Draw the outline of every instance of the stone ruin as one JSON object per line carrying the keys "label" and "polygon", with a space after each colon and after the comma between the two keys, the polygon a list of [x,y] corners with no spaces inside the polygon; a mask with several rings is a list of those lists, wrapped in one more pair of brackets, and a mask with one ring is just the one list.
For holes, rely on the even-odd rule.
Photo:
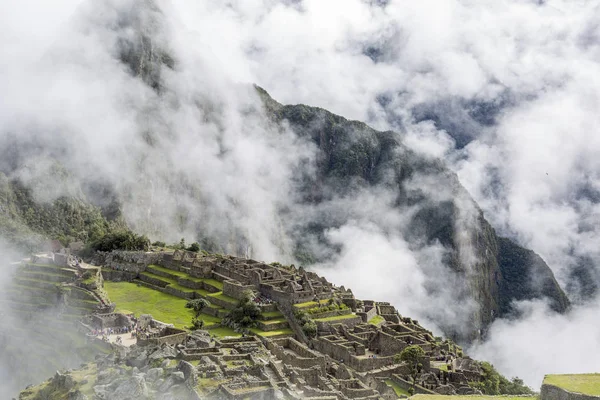
{"label": "stone ruin", "polygon": [[[260,329],[267,333],[271,324],[278,329],[290,327],[290,334],[255,336],[219,339],[211,336],[210,330],[188,333],[141,316],[138,325],[146,327],[147,337],[138,337],[138,344],[173,346],[171,356],[186,363],[195,376],[220,383],[209,390],[198,389],[202,398],[236,399],[249,398],[273,398],[278,392],[290,398],[360,399],[395,398],[389,381],[407,390],[411,387],[408,367],[395,357],[407,346],[418,345],[425,353],[415,389],[416,393],[461,394],[477,393],[467,383],[481,380],[481,372],[463,358],[461,349],[450,341],[442,341],[409,317],[402,317],[390,303],[356,299],[349,289],[331,284],[324,278],[302,268],[284,267],[231,256],[207,255],[184,251],[169,253],[112,252],[102,257],[109,262],[103,268],[102,273],[114,280],[127,280],[187,299],[205,297],[216,307],[203,311],[211,315],[222,317],[250,290],[264,313],[280,313],[286,320],[272,324],[258,320]],[[297,320],[298,311],[309,315],[317,325],[317,336],[308,338]],[[340,304],[337,308],[329,304]]]}

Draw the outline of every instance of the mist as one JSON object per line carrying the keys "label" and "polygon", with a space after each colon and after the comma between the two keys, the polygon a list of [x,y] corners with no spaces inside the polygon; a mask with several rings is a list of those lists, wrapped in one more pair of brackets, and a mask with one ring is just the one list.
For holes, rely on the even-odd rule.
{"label": "mist", "polygon": [[[326,239],[338,249],[329,262],[314,267],[331,281],[351,287],[357,296],[392,302],[402,314],[416,318],[439,334],[438,321],[463,325],[473,305],[459,305],[450,287],[455,278],[444,264],[444,248],[434,245],[418,246],[399,229],[415,210],[394,210],[387,192],[363,193],[355,199],[334,199],[317,210],[298,208],[294,170],[313,164],[317,153],[313,145],[286,129],[272,126],[264,116],[253,83],[263,87],[281,104],[312,104],[383,130],[396,130],[407,146],[426,157],[443,158],[477,202],[496,231],[541,254],[576,305],[567,316],[555,316],[540,304],[522,304],[522,320],[495,322],[486,342],[473,349],[476,356],[492,361],[504,374],[520,376],[536,389],[543,373],[600,369],[600,365],[582,356],[599,345],[592,311],[598,309],[597,292],[582,292],[582,284],[574,274],[585,260],[594,287],[600,284],[598,261],[600,183],[598,157],[600,55],[597,4],[590,2],[504,0],[435,2],[303,1],[159,1],[157,9],[132,0],[92,2],[27,0],[16,4],[0,3],[0,90],[10,95],[0,97],[0,149],[16,143],[22,152],[0,162],[2,170],[32,186],[37,201],[50,201],[65,193],[102,201],[93,190],[79,187],[82,180],[106,187],[121,200],[123,217],[132,228],[162,241],[199,240],[198,231],[223,243],[223,251],[270,261],[295,262],[288,226],[309,216],[344,211],[342,223],[326,232]],[[133,73],[122,57],[140,34],[152,40],[155,51],[148,74]],[[58,156],[72,174],[70,181],[49,181],[47,165]],[[326,254],[332,250],[315,241],[313,250]],[[570,351],[562,344],[575,341],[578,351]],[[282,220],[282,210],[294,210],[286,221]]]}

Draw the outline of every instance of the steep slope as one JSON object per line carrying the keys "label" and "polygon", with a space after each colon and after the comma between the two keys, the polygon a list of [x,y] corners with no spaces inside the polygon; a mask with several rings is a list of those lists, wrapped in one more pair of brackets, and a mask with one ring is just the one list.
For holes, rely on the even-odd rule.
{"label": "steep slope", "polygon": [[[123,227],[123,223],[109,222],[104,216],[101,209],[91,204],[87,198],[81,193],[71,193],[55,187],[60,192],[59,196],[45,196],[49,193],[43,194],[44,188],[40,182],[26,183],[19,179],[9,179],[4,173],[0,172],[0,236],[16,249],[23,252],[39,250],[47,239],[58,239],[65,245],[72,241],[85,241],[97,239],[109,232],[111,228]],[[49,173],[48,182],[56,182],[56,176],[50,177]]]}
{"label": "steep slope", "polygon": [[569,306],[569,300],[560,287],[551,271],[541,257],[532,251],[524,248],[505,238],[499,237],[498,242],[499,246],[498,261],[503,279],[499,282],[500,314],[505,315],[512,312],[509,301],[542,298],[550,298],[550,305],[555,311],[564,312]]}
{"label": "steep slope", "polygon": [[[320,204],[336,196],[354,196],[364,188],[384,187],[395,194],[395,207],[399,209],[417,208],[407,226],[398,226],[397,230],[417,244],[439,242],[448,250],[446,263],[462,277],[464,286],[456,289],[457,300],[475,299],[478,306],[471,318],[472,326],[470,332],[483,331],[498,316],[503,317],[511,314],[511,301],[538,298],[549,298],[554,310],[564,312],[569,306],[569,302],[550,269],[538,255],[517,245],[509,239],[498,237],[477,206],[455,176],[438,160],[428,159],[409,150],[401,143],[401,135],[391,132],[378,132],[359,122],[346,120],[325,110],[301,105],[283,106],[271,99],[266,92],[258,88],[268,111],[278,123],[286,121],[299,136],[307,137],[315,143],[319,149],[317,174],[314,180],[305,181],[302,191],[304,203]],[[318,225],[312,220],[304,226],[297,240],[301,243],[311,234],[322,239],[324,230],[344,223],[343,218],[334,220],[323,214]],[[306,249],[300,244],[300,254],[306,255]]]}

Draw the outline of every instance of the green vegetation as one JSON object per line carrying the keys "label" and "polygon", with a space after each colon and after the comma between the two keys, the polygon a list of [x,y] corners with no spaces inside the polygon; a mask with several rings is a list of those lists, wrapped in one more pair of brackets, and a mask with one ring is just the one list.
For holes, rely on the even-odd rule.
{"label": "green vegetation", "polygon": [[283,314],[279,311],[273,311],[271,312],[266,312],[262,313],[262,317],[264,318],[279,317],[283,317]]}
{"label": "green vegetation", "polygon": [[345,315],[341,315],[315,319],[315,321],[324,322],[341,320],[353,318],[357,317],[356,316],[355,314],[349,314]]}
{"label": "green vegetation", "polygon": [[201,248],[200,249],[200,244],[196,242],[192,243],[187,249],[189,251],[195,252],[199,252]]}
{"label": "green vegetation", "polygon": [[376,316],[372,318],[367,322],[370,324],[374,325],[378,325],[386,320],[382,317],[383,316],[377,315]]}
{"label": "green vegetation", "polygon": [[[541,257],[532,251],[519,246],[507,238],[498,237],[498,244],[499,251],[498,258],[498,264],[503,278],[499,287],[500,300],[499,304],[501,316],[512,311],[511,304],[515,299],[520,300],[547,296],[551,300],[550,305],[555,311],[562,312],[568,309],[570,303],[567,297],[560,287],[553,274]],[[536,284],[532,283],[530,276],[536,276]]]}
{"label": "green vegetation", "polygon": [[128,230],[119,230],[121,231],[112,232],[101,237],[96,240],[92,241],[90,246],[92,250],[107,252],[115,250],[146,251],[150,248],[150,240],[145,236],[138,235]]}
{"label": "green vegetation", "polygon": [[105,289],[108,294],[111,301],[117,303],[117,312],[133,313],[137,316],[144,314],[150,314],[156,319],[168,323],[172,323],[178,328],[184,328],[188,326],[193,316],[193,311],[185,308],[187,300],[128,282],[110,282],[106,281],[104,284]]}
{"label": "green vegetation", "polygon": [[221,292],[218,292],[213,294],[212,293],[207,295],[210,297],[214,297],[232,304],[237,304],[238,302],[239,301],[229,296],[225,295]]}
{"label": "green vegetation", "polygon": [[302,328],[303,332],[310,338],[316,337],[317,333],[317,327],[316,323],[304,310],[300,309],[296,309],[294,312],[294,317]]}
{"label": "green vegetation", "polygon": [[481,395],[451,395],[453,396],[442,395],[418,394],[411,397],[411,400],[472,400],[533,400],[538,399],[534,396],[503,396]]}
{"label": "green vegetation", "polygon": [[291,329],[287,328],[278,330],[270,331],[263,331],[259,329],[255,328],[250,328],[249,331],[259,336],[264,337],[270,337],[282,335],[293,335],[293,331]]}
{"label": "green vegetation", "polygon": [[25,252],[38,251],[47,239],[58,239],[64,246],[70,242],[80,240],[85,242],[97,239],[114,230],[122,229],[126,226],[118,218],[118,213],[109,212],[93,206],[78,194],[72,191],[72,178],[63,166],[59,162],[54,162],[47,171],[47,178],[40,177],[36,182],[29,182],[36,189],[35,193],[43,195],[47,192],[56,193],[72,193],[70,196],[61,196],[47,202],[37,201],[33,191],[17,180],[12,180],[0,172],[0,207],[3,211],[0,216],[0,235],[15,247]]}
{"label": "green vegetation", "polygon": [[311,308],[319,305],[320,304],[328,304],[329,300],[330,299],[325,299],[323,300],[319,300],[319,302],[315,301],[311,301],[307,302],[294,304],[294,307],[297,308],[303,309],[304,308]]}
{"label": "green vegetation", "polygon": [[187,273],[174,270],[166,268],[162,266],[156,265],[149,265],[148,267],[152,270],[156,270],[162,272],[175,276],[189,278],[191,278]]}
{"label": "green vegetation", "polygon": [[409,392],[405,390],[391,379],[386,379],[385,382],[387,385],[393,388],[395,392],[398,397],[403,396],[410,396]]}
{"label": "green vegetation", "polygon": [[192,320],[192,329],[196,330],[197,329],[201,329],[204,325],[204,321],[199,318],[201,313],[203,309],[210,306],[210,302],[202,298],[200,299],[196,299],[188,301],[184,307],[189,308],[194,311],[194,317]]}
{"label": "green vegetation", "polygon": [[589,374],[568,374],[546,375],[542,384],[552,385],[564,389],[568,391],[580,393],[592,396],[600,396],[600,373],[591,373]]}
{"label": "green vegetation", "polygon": [[480,362],[480,365],[483,371],[483,378],[481,382],[470,382],[471,386],[480,390],[487,395],[498,395],[502,394],[515,395],[533,395],[534,393],[532,389],[526,386],[522,380],[516,377],[509,380],[496,371],[492,364],[485,362]]}
{"label": "green vegetation", "polygon": [[422,361],[425,354],[424,350],[420,346],[416,345],[412,345],[403,349],[402,352],[394,357],[394,361],[397,362],[402,361],[407,363],[409,368],[412,381],[412,386],[409,390],[410,395],[414,394],[414,390],[416,385],[416,379],[422,368]]}
{"label": "green vegetation", "polygon": [[256,328],[256,321],[260,318],[261,314],[260,308],[257,304],[253,302],[254,295],[251,291],[247,291],[237,305],[223,320],[224,324],[236,330],[251,328]]}
{"label": "green vegetation", "polygon": [[316,307],[312,307],[307,310],[303,310],[306,312],[310,314],[317,314],[332,311],[342,310],[346,310],[349,308],[344,304],[340,304],[332,303],[334,304],[327,305],[323,305]]}

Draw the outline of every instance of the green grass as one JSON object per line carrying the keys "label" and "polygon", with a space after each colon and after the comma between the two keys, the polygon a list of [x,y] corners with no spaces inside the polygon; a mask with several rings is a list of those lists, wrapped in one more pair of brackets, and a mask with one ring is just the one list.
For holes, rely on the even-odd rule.
{"label": "green grass", "polygon": [[204,282],[220,290],[221,292],[223,289],[223,283],[217,280],[213,279],[204,279]]}
{"label": "green grass", "polygon": [[447,363],[443,362],[442,363],[438,363],[432,362],[431,365],[432,367],[437,368],[442,371],[448,371],[448,367]]}
{"label": "green grass", "polygon": [[215,292],[217,293],[207,295],[207,300],[211,301],[210,300],[211,297],[218,298],[229,303],[238,305],[237,304],[240,302],[238,300],[229,296],[225,295],[221,292]]}
{"label": "green grass", "polygon": [[542,384],[549,384],[569,391],[595,396],[600,395],[600,373],[591,373],[589,374],[568,374],[546,375]]}
{"label": "green grass", "polygon": [[368,323],[373,325],[377,325],[386,320],[381,316],[380,315],[376,315],[368,321]]}
{"label": "green grass", "polygon": [[390,379],[386,379],[385,382],[387,385],[393,388],[397,396],[399,396],[399,397],[403,395],[406,396],[410,396],[409,392],[405,390],[396,383]]}
{"label": "green grass", "polygon": [[187,278],[188,276],[189,275],[184,272],[180,272],[180,271],[173,270],[157,265],[151,265],[147,266],[150,267],[153,269],[163,272],[168,273],[172,275],[181,277],[185,277]]}
{"label": "green grass", "polygon": [[140,274],[141,275],[148,276],[148,277],[162,281],[166,283],[173,284],[177,284],[177,280],[172,278],[169,278],[157,275],[147,271],[145,271]]}
{"label": "green grass", "polygon": [[116,312],[133,313],[138,317],[142,314],[151,314],[153,318],[168,323],[172,323],[178,328],[183,328],[190,325],[193,314],[192,310],[185,308],[187,300],[128,282],[110,282],[106,281],[104,284],[105,289],[108,294],[111,301],[117,304]]}
{"label": "green grass", "polygon": [[281,312],[277,311],[271,311],[273,312],[269,312],[261,313],[261,314],[264,318],[277,317],[283,317],[283,315]]}
{"label": "green grass", "polygon": [[477,395],[453,395],[450,397],[447,395],[439,395],[421,394],[417,394],[409,398],[415,400],[449,400],[447,399],[456,400],[534,400],[538,398],[535,396],[507,396]]}
{"label": "green grass", "polygon": [[346,315],[342,315],[329,317],[317,319],[314,320],[317,321],[324,322],[331,321],[343,320],[346,319],[354,318],[357,316],[354,314],[348,314]]}
{"label": "green grass", "polygon": [[201,315],[200,313],[200,319],[204,321],[205,325],[203,325],[207,328],[214,325],[218,324],[221,322],[221,318],[216,317],[202,313]]}
{"label": "green grass", "polygon": [[278,318],[280,319],[276,319],[261,321],[262,324],[267,325],[277,324],[280,323],[287,322],[287,319],[283,318]]}
{"label": "green grass", "polygon": [[[162,266],[156,265],[149,265],[149,267],[157,271],[160,271],[166,273],[195,282],[199,283],[200,282],[204,282],[209,285],[214,287],[219,290],[223,290],[223,283],[217,280],[209,278],[199,278],[191,276],[184,272],[169,269]],[[176,283],[174,280],[172,283]]]}
{"label": "green grass", "polygon": [[329,299],[325,299],[323,300],[319,300],[319,302],[313,301],[306,302],[302,303],[294,304],[294,307],[299,308],[308,308],[318,306],[320,302],[320,304],[327,304],[329,301]]}
{"label": "green grass", "polygon": [[250,331],[261,337],[268,337],[286,334],[294,335],[292,330],[288,328],[279,330],[269,331],[263,331],[257,328],[250,328]]}

